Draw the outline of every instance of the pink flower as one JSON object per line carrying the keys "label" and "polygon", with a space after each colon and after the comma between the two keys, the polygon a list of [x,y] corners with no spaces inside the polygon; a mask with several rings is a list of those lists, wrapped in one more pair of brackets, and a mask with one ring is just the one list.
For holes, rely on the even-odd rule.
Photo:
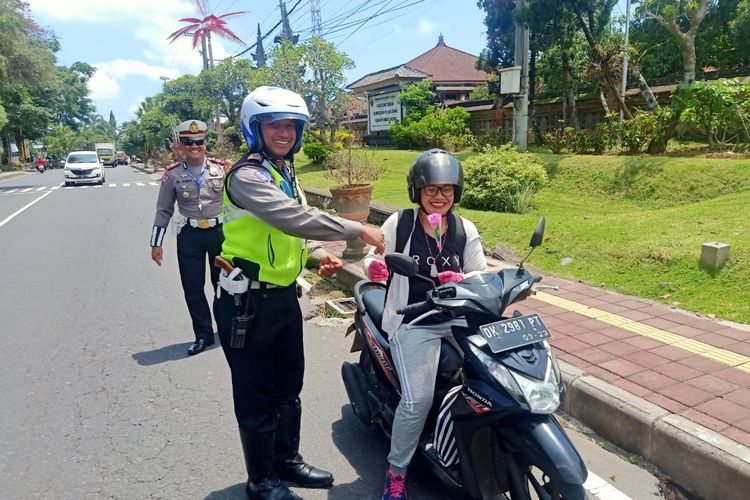
{"label": "pink flower", "polygon": [[428,222],[433,229],[439,229],[441,222],[441,215],[438,213],[433,213],[428,215]]}
{"label": "pink flower", "polygon": [[440,227],[441,227],[442,218],[439,213],[428,214],[428,222],[435,232],[435,237],[437,244],[439,253],[442,250],[442,243]]}

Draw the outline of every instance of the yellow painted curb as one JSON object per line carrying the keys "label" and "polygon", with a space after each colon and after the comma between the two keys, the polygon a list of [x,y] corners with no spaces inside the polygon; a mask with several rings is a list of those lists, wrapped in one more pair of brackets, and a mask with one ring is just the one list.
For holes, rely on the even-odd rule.
{"label": "yellow painted curb", "polygon": [[625,317],[543,292],[537,292],[534,298],[589,318],[595,319],[665,344],[673,346],[718,362],[725,365],[750,373],[750,357],[723,349],[670,332],[647,325]]}

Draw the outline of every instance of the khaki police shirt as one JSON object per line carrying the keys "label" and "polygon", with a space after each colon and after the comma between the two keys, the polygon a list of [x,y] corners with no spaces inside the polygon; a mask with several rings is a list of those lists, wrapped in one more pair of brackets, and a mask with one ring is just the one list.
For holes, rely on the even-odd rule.
{"label": "khaki police shirt", "polygon": [[[170,165],[162,176],[151,237],[151,246],[161,246],[165,231],[174,212],[174,206],[177,201],[178,211],[182,216],[192,219],[211,219],[218,218],[222,210],[223,184],[225,173],[225,162],[212,158],[206,158],[202,165],[188,167],[184,161]],[[194,178],[198,180],[205,169],[206,174],[200,188],[188,173],[188,169]]]}

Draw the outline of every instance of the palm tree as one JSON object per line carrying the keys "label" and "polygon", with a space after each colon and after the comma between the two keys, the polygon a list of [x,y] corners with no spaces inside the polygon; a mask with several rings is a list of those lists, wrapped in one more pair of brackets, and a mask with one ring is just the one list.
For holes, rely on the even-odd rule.
{"label": "palm tree", "polygon": [[[171,43],[184,35],[192,35],[193,39],[192,47],[195,49],[200,41],[202,47],[203,63],[203,68],[213,67],[213,58],[211,42],[211,37],[212,33],[223,38],[233,40],[244,45],[245,44],[236,34],[227,27],[225,19],[234,16],[245,14],[248,11],[238,11],[225,14],[220,16],[216,16],[207,12],[206,0],[194,0],[194,3],[202,19],[194,18],[183,18],[178,21],[191,23],[174,32],[167,37]],[[208,59],[206,56],[206,48],[208,45]]]}

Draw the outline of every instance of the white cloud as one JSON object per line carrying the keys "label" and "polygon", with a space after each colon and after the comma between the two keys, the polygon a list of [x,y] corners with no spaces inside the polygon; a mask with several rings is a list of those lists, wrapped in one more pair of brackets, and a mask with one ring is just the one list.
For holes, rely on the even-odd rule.
{"label": "white cloud", "polygon": [[120,87],[117,81],[107,73],[98,69],[88,82],[88,86],[90,93],[90,97],[95,100],[111,99],[117,97],[120,93]]}
{"label": "white cloud", "polygon": [[425,35],[430,34],[436,32],[437,28],[437,24],[424,19],[420,19],[418,23],[417,30],[418,35]]}
{"label": "white cloud", "polygon": [[131,116],[135,116],[136,111],[140,108],[140,104],[145,100],[145,97],[137,97],[133,102],[128,108],[127,110],[128,112]]}

